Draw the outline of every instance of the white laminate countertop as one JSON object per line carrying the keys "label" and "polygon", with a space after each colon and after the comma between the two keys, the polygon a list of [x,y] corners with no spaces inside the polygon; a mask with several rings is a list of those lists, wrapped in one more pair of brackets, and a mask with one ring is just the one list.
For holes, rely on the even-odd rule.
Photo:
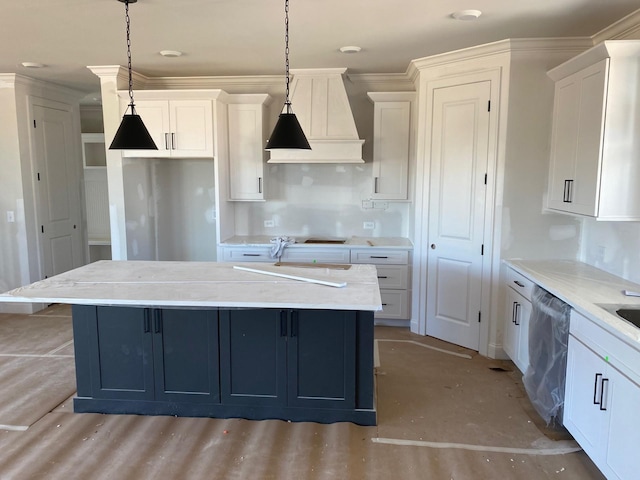
{"label": "white laminate countertop", "polygon": [[[407,250],[411,250],[413,246],[412,242],[407,238],[401,237],[361,237],[353,236],[345,239],[345,242],[341,244],[311,243],[303,243],[310,238],[324,238],[322,237],[306,236],[302,237],[292,236],[297,242],[285,248],[358,248],[362,247],[367,248],[394,248]],[[223,247],[250,247],[272,246],[271,239],[277,237],[262,235],[254,235],[248,236],[240,235],[236,235],[220,243]],[[330,239],[333,237],[325,237]]]}
{"label": "white laminate countertop", "polygon": [[507,260],[503,262],[549,292],[572,306],[575,310],[596,322],[608,331],[635,348],[640,349],[640,329],[606,310],[598,305],[630,305],[640,308],[640,297],[624,296],[623,290],[628,290],[640,292],[640,285],[626,280],[581,262],[564,260]]}
{"label": "white laminate countertop", "polygon": [[[382,309],[376,269],[373,265],[353,265],[347,270],[316,268],[261,266],[254,263],[176,262],[162,261],[105,261],[100,261],[0,294],[0,301],[9,302],[81,304],[88,305],[125,305],[171,307],[290,308],[378,311]],[[280,273],[346,283],[346,287],[338,288],[233,269],[234,265],[252,268],[276,269]]]}

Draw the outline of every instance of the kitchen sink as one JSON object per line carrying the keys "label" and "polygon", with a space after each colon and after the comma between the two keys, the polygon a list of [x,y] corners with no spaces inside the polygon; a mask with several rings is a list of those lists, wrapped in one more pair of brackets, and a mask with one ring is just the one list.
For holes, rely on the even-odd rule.
{"label": "kitchen sink", "polygon": [[344,244],[346,240],[344,239],[331,239],[313,238],[309,238],[304,241],[305,244]]}
{"label": "kitchen sink", "polygon": [[640,306],[635,308],[621,308],[616,310],[616,314],[634,325],[640,328]]}
{"label": "kitchen sink", "polygon": [[616,315],[620,318],[630,323],[636,327],[640,328],[640,305],[631,305],[609,304],[602,304],[597,305],[612,314]]}

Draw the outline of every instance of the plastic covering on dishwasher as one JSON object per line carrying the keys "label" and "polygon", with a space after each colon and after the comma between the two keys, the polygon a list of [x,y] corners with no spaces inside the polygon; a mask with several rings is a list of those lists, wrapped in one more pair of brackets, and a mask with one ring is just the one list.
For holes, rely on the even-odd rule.
{"label": "plastic covering on dishwasher", "polygon": [[562,425],[569,328],[570,306],[536,285],[532,298],[532,311],[529,323],[529,365],[523,378],[523,382],[531,403],[548,425],[553,424]]}

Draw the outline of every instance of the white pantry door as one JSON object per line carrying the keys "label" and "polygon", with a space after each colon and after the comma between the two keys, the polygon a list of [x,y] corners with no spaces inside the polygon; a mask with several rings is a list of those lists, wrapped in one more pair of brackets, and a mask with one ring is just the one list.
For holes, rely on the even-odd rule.
{"label": "white pantry door", "polygon": [[78,176],[79,160],[74,154],[72,130],[72,116],[70,112],[34,104],[33,108],[34,120],[34,138],[37,194],[38,202],[36,206],[42,256],[41,262],[42,276],[46,278],[83,265],[80,188]]}
{"label": "white pantry door", "polygon": [[429,188],[429,201],[427,278],[426,334],[475,350],[479,349],[481,303],[482,299],[482,260],[486,182],[489,141],[489,104],[491,89],[491,81],[472,83],[433,89],[433,121],[431,133],[431,166]]}

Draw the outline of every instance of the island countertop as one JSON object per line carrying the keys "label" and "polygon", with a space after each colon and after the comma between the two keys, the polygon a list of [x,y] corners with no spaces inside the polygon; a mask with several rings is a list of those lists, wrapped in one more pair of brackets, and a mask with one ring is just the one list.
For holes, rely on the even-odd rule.
{"label": "island countertop", "polygon": [[373,265],[353,265],[347,270],[320,268],[275,267],[278,272],[299,276],[346,283],[346,287],[338,288],[233,269],[234,265],[252,268],[264,268],[251,263],[182,262],[160,261],[115,261],[103,260],[0,294],[0,302],[63,303],[85,305],[128,305],[160,307],[291,308],[378,311],[382,309],[376,269]]}

